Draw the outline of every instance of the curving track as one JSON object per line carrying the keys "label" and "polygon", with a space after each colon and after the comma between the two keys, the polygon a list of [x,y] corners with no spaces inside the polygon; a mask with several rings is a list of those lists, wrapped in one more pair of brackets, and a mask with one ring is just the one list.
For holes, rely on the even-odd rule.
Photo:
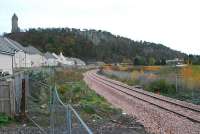
{"label": "curving track", "polygon": [[93,83],[97,83],[102,85],[106,87],[113,88],[111,89],[116,90],[131,97],[133,97],[150,104],[155,106],[163,110],[173,113],[177,115],[185,118],[195,123],[200,123],[200,106],[196,105],[195,105],[181,101],[180,101],[166,97],[154,94],[140,89],[133,88],[124,84],[120,82],[109,79],[103,76],[97,74],[97,70],[94,70],[87,73],[86,72],[86,77],[92,81]]}

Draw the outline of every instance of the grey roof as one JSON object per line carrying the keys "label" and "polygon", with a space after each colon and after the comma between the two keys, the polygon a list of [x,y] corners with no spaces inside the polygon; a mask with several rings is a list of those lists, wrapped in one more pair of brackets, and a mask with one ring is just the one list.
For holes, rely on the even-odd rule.
{"label": "grey roof", "polygon": [[0,53],[8,54],[13,55],[15,54],[13,53],[17,50],[13,47],[11,47],[11,46],[7,40],[3,37],[0,36]]}
{"label": "grey roof", "polygon": [[44,55],[45,58],[48,59],[56,59],[56,57],[49,52],[46,52]]}
{"label": "grey roof", "polygon": [[42,54],[39,50],[34,47],[30,46],[26,47],[23,47],[22,45],[15,41],[5,37],[1,37],[0,35],[0,50],[2,54],[3,52],[6,53],[13,54],[17,51],[23,51],[29,54],[38,54],[42,55]]}
{"label": "grey roof", "polygon": [[38,54],[42,55],[42,52],[41,52],[36,48],[32,46],[29,46],[25,48],[26,53],[31,54]]}
{"label": "grey roof", "polygon": [[25,47],[24,47],[20,44],[17,42],[13,40],[9,39],[9,40],[14,46],[15,44],[15,48],[16,47],[20,50],[21,50],[25,51]]}

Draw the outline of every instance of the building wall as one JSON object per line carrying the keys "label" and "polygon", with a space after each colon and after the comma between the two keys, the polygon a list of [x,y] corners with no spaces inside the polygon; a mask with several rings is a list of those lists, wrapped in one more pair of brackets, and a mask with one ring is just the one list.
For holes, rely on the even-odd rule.
{"label": "building wall", "polygon": [[31,65],[30,56],[22,51],[20,51],[16,53],[14,57],[14,67],[16,68],[20,68],[31,67]]}
{"label": "building wall", "polygon": [[45,65],[48,66],[57,66],[58,64],[57,60],[55,59],[47,59]]}
{"label": "building wall", "polygon": [[35,55],[28,55],[30,56],[31,66],[32,67],[39,67],[43,65],[44,64],[44,60],[43,56],[42,56],[38,54],[33,54]]}
{"label": "building wall", "polygon": [[6,71],[10,73],[8,74],[12,74],[13,72],[13,57],[11,55],[1,54],[0,52],[0,69],[4,71],[5,72]]}

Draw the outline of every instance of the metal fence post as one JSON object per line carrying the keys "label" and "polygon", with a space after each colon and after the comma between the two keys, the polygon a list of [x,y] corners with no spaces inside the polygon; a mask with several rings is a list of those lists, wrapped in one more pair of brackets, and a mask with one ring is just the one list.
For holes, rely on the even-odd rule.
{"label": "metal fence post", "polygon": [[72,132],[72,116],[71,111],[69,105],[67,105],[67,134],[71,134]]}
{"label": "metal fence post", "polygon": [[79,131],[78,129],[79,134],[81,134],[82,126],[81,122],[79,120],[78,122],[79,128],[78,126]]}
{"label": "metal fence post", "polygon": [[51,131],[50,129],[51,132],[49,133],[54,134],[54,90],[51,86],[50,88],[50,121]]}

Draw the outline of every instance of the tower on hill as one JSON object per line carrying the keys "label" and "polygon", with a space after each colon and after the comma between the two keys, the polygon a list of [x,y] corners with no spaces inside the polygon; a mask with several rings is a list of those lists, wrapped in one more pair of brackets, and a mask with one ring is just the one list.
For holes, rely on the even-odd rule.
{"label": "tower on hill", "polygon": [[20,30],[18,26],[18,18],[16,14],[15,13],[12,17],[12,28],[11,32],[13,33],[18,32],[20,32]]}

